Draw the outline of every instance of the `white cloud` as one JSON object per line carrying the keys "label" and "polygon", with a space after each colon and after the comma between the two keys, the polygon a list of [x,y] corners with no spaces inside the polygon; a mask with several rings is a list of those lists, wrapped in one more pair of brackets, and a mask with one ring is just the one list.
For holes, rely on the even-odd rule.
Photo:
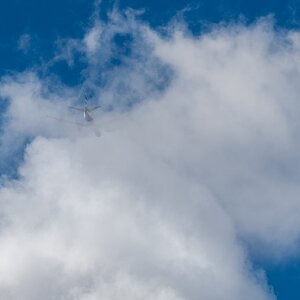
{"label": "white cloud", "polygon": [[[295,32],[275,32],[268,20],[251,26],[237,24],[218,28],[197,38],[175,28],[169,37],[165,38],[136,21],[129,19],[126,30],[135,36],[137,51],[128,58],[128,63],[108,73],[111,79],[101,92],[104,105],[110,105],[118,99],[123,110],[129,98],[138,95],[144,99],[122,118],[116,119],[114,123],[115,131],[104,134],[100,140],[86,132],[78,133],[70,127],[46,122],[38,116],[65,114],[64,107],[71,103],[78,91],[71,91],[62,86],[53,90],[53,83],[28,73],[2,80],[1,95],[10,98],[4,141],[9,141],[9,137],[35,137],[27,148],[19,179],[5,182],[0,189],[0,204],[2,219],[0,239],[0,295],[6,299],[111,299],[274,299],[261,271],[252,270],[245,246],[254,243],[254,250],[261,255],[286,259],[297,249],[300,227],[298,217],[298,140],[299,50],[299,34]],[[173,78],[164,91],[150,80],[166,74],[162,72],[167,64],[173,71]],[[92,28],[83,40],[91,37],[94,50],[99,46],[92,34],[98,28]],[[106,24],[107,35],[111,36],[120,31],[109,30]],[[144,55],[138,56],[139,49],[145,49]],[[247,243],[243,246],[240,237]],[[108,44],[106,50],[113,46]]]}
{"label": "white cloud", "polygon": [[91,54],[94,54],[97,50],[100,45],[99,44],[101,33],[101,25],[97,22],[94,27],[91,28],[91,29],[84,38],[84,42],[86,46],[87,52]]}
{"label": "white cloud", "polygon": [[1,238],[1,289],[15,292],[12,299],[39,299],[42,293],[51,300],[60,290],[60,297],[75,299],[74,293],[79,294],[77,299],[105,297],[109,299],[122,299],[127,295],[128,299],[152,298],[167,299],[196,299],[200,296],[210,299],[239,299],[246,290],[250,299],[267,299],[247,273],[243,253],[236,243],[231,222],[208,192],[175,173],[169,171],[169,167],[156,160],[149,160],[140,146],[129,142],[125,132],[108,135],[101,140],[95,140],[93,136],[76,140],[56,140],[38,139],[27,149],[26,162],[21,171],[22,180],[9,185],[1,190],[1,202],[2,214],[7,217]]}
{"label": "white cloud", "polygon": [[247,236],[268,244],[274,252],[290,249],[296,246],[300,228],[297,220],[298,170],[298,153],[299,144],[297,136],[298,126],[298,95],[299,67],[296,62],[299,58],[299,48],[287,33],[283,38],[279,33],[275,33],[268,23],[261,23],[250,29],[240,26],[220,30],[204,36],[196,41],[180,35],[170,42],[159,42],[158,53],[166,61],[176,68],[178,77],[170,96],[186,102],[185,109],[190,113],[186,121],[193,122],[194,136],[193,148],[186,155],[196,159],[190,161],[189,167],[200,182],[212,187],[222,203],[238,223],[238,228]]}

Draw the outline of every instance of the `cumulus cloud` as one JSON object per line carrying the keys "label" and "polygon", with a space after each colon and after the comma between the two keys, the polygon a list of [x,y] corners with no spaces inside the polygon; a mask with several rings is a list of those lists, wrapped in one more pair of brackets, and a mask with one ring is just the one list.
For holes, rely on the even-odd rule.
{"label": "cumulus cloud", "polygon": [[[76,100],[80,88],[69,89],[61,84],[27,73],[1,79],[1,96],[9,101],[2,141],[11,150],[14,146],[11,138],[32,138],[26,148],[24,160],[19,169],[19,178],[3,181],[0,191],[1,230],[0,239],[0,296],[6,299],[165,299],[237,299],[275,299],[263,273],[252,268],[247,249],[250,244],[257,255],[286,259],[297,249],[300,227],[298,217],[299,144],[298,139],[299,125],[299,32],[276,32],[268,19],[252,25],[234,24],[216,27],[198,38],[174,26],[166,38],[130,16],[124,17],[113,14],[109,24],[96,23],[76,45],[89,64],[86,71],[86,82],[95,89],[95,98],[104,104],[104,111],[98,119],[114,120],[114,130],[103,134],[100,140],[87,131],[79,132],[71,126],[46,121],[47,114],[71,117],[64,108]],[[116,46],[113,37],[121,33],[131,34],[133,51],[125,57],[121,65],[103,69],[104,60],[100,53],[106,46],[100,42],[105,35],[109,54]],[[120,118],[107,107],[127,112]],[[110,80],[98,82],[102,70]]]}

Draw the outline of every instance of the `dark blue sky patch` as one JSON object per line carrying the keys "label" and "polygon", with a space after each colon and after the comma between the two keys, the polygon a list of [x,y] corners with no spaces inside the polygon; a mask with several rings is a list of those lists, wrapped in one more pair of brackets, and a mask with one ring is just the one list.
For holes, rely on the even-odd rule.
{"label": "dark blue sky patch", "polygon": [[[7,69],[11,69],[21,71],[27,68],[40,63],[40,61],[46,61],[52,57],[55,49],[55,41],[59,38],[68,37],[81,37],[86,29],[94,6],[92,1],[70,0],[61,1],[31,0],[27,1],[14,0],[10,1],[2,1],[0,5],[0,39],[1,43],[0,54],[0,75],[3,75]],[[34,42],[31,49],[26,56],[18,49],[18,40],[24,33],[33,36]]]}
{"label": "dark blue sky patch", "polygon": [[252,22],[259,18],[269,14],[273,14],[279,26],[290,28],[300,27],[297,20],[300,16],[300,6],[298,1],[285,1],[281,0],[273,1],[263,1],[255,0],[251,1],[229,0],[211,0],[197,1],[193,0],[189,1],[179,0],[170,1],[166,0],[156,1],[146,0],[142,1],[128,0],[119,0],[120,8],[124,9],[129,6],[133,8],[146,10],[142,17],[154,27],[160,26],[164,26],[168,20],[172,19],[176,14],[183,17],[188,24],[191,30],[198,32],[202,24],[207,22],[212,23],[237,21],[243,15],[248,22]]}
{"label": "dark blue sky patch", "polygon": [[266,273],[267,278],[269,283],[272,287],[275,294],[278,300],[299,300],[299,292],[300,270],[300,260],[297,256],[296,252],[293,257],[286,261],[280,261],[275,262],[270,259],[270,257],[259,257],[255,254],[251,256],[254,268],[258,269],[262,268]]}
{"label": "dark blue sky patch", "polygon": [[300,271],[300,260],[295,260],[295,261],[285,264],[279,266],[277,265],[272,267],[266,268],[267,275],[269,280],[273,286],[277,297],[279,300],[284,299],[291,300],[295,300],[299,299],[299,293]]}
{"label": "dark blue sky patch", "polygon": [[48,76],[49,73],[56,74],[64,84],[66,82],[69,87],[81,85],[84,79],[83,76],[83,72],[87,67],[87,63],[81,59],[79,54],[77,53],[78,54],[74,54],[74,64],[70,65],[64,60],[61,60],[56,62],[48,68],[47,69],[44,75]]}
{"label": "dark blue sky patch", "polygon": [[[22,71],[34,65],[38,65],[52,58],[56,49],[56,41],[60,38],[81,38],[88,27],[92,26],[92,18],[94,6],[93,1],[71,0],[60,1],[32,0],[27,1],[13,0],[0,3],[0,75],[4,74],[9,70]],[[299,5],[297,1],[260,1],[256,0],[250,1],[227,0],[223,1],[212,0],[194,1],[175,0],[171,2],[166,0],[146,0],[142,1],[130,0],[123,0],[117,1],[105,0],[101,2],[99,15],[103,21],[108,21],[108,11],[117,6],[122,10],[132,8],[145,11],[139,17],[148,23],[154,28],[164,26],[176,16],[185,21],[191,31],[198,35],[212,23],[236,21],[243,16],[246,22],[252,22],[262,16],[273,14],[278,25],[287,28],[299,28],[298,19],[300,15]],[[72,85],[79,81],[74,78],[80,75],[80,70],[67,68],[62,65],[50,71],[61,74],[63,82]],[[26,55],[18,48],[18,39],[26,33],[32,37],[30,45]],[[121,64],[120,58],[114,57],[112,63]],[[117,38],[116,42],[121,48],[124,41]],[[125,53],[130,48],[124,47]]]}
{"label": "dark blue sky patch", "polygon": [[118,52],[119,56],[130,56],[132,52],[133,38],[131,34],[129,33],[124,34],[118,33],[120,34],[116,34],[113,38],[113,42],[116,46],[117,54]]}
{"label": "dark blue sky patch", "polygon": [[[20,137],[18,139],[14,141],[15,145],[15,146],[12,150],[11,148],[9,153],[3,152],[5,153],[0,152],[1,156],[0,165],[0,177],[6,176],[4,177],[7,179],[18,179],[19,174],[18,173],[18,169],[23,162],[24,160],[24,150],[25,150],[27,145],[28,145],[32,142],[33,138],[27,137],[28,138]],[[0,147],[3,147],[5,152],[5,146],[1,140],[0,142]]]}

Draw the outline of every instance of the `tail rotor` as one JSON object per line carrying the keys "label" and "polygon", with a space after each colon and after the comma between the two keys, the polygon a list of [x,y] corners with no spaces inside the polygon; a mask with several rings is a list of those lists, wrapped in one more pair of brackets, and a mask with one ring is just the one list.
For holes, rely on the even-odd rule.
{"label": "tail rotor", "polygon": [[87,95],[85,93],[83,101],[84,102],[84,106],[87,107],[88,105],[88,99],[89,99]]}

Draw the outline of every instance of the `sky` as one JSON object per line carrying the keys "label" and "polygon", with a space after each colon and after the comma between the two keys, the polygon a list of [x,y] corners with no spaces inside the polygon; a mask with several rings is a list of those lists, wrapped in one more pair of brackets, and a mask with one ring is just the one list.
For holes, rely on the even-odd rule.
{"label": "sky", "polygon": [[[266,299],[291,300],[299,298],[297,288],[300,276],[299,239],[300,235],[299,202],[300,161],[299,150],[300,34],[299,30],[300,8],[297,1],[139,1],[135,0],[105,1],[66,0],[62,1],[14,0],[0,4],[0,106],[1,117],[0,156],[0,298],[13,300],[58,299],[92,300],[97,299],[204,299],[213,300]],[[81,116],[67,108],[71,105],[82,105],[83,96],[88,94],[90,105],[102,105],[101,111],[94,111],[95,124],[102,134],[99,139],[92,130],[55,121],[52,117],[81,122]]]}

